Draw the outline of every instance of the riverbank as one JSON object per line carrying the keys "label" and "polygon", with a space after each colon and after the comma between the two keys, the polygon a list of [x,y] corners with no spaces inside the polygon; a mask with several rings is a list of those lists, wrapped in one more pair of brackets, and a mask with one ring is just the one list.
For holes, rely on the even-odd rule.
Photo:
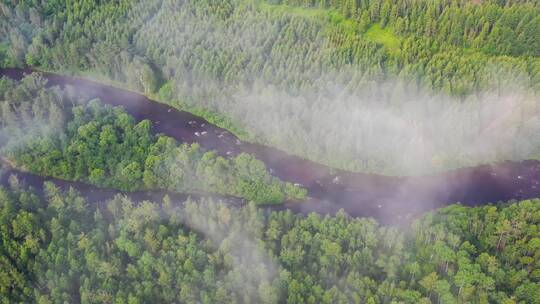
{"label": "riverbank", "polygon": [[3,167],[5,167],[9,169],[14,169],[16,167],[14,163],[10,160],[4,156],[0,155],[0,162]]}
{"label": "riverbank", "polygon": [[[220,154],[226,156],[238,155],[243,152],[251,154],[263,162],[273,175],[284,181],[300,184],[308,190],[310,199],[300,202],[288,202],[274,209],[279,210],[285,209],[304,214],[315,212],[322,214],[334,214],[342,209],[353,217],[373,217],[384,222],[397,222],[413,218],[424,212],[459,202],[468,206],[474,206],[503,201],[517,200],[540,197],[540,161],[506,162],[461,169],[425,176],[396,177],[356,173],[337,170],[291,155],[273,148],[241,141],[238,137],[224,129],[218,127],[199,117],[153,101],[142,95],[82,79],[44,73],[44,77],[49,80],[49,85],[70,85],[76,88],[76,92],[89,98],[100,98],[104,103],[122,107],[137,120],[148,119],[154,123],[153,131],[172,137],[180,142],[197,143],[207,150],[215,150]],[[5,70],[0,70],[0,75],[6,75],[13,78],[22,77],[24,70]]]}
{"label": "riverbank", "polygon": [[179,111],[184,111],[190,113],[203,119],[214,125],[227,130],[242,140],[254,143],[265,144],[261,142],[257,142],[256,138],[247,131],[236,124],[229,118],[221,113],[209,111],[208,109],[188,105],[178,100],[166,100],[160,96],[159,92],[149,94],[129,88],[127,84],[105,77],[97,72],[91,71],[57,70],[48,70],[37,67],[28,67],[28,71],[34,71],[44,73],[54,74],[67,77],[78,78],[83,81],[90,81],[121,90],[127,91],[144,96],[150,100],[163,105],[173,107]]}

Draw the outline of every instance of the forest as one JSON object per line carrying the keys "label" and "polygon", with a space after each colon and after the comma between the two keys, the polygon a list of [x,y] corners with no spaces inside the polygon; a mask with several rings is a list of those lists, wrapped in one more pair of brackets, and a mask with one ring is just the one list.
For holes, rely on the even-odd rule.
{"label": "forest", "polygon": [[454,1],[406,1],[402,0],[394,1],[387,0],[383,1],[363,0],[359,1],[339,0],[318,1],[308,0],[271,0],[270,3],[293,5],[297,6],[331,8],[339,12],[344,16],[358,21],[361,30],[365,31],[371,23],[380,23],[381,27],[391,26],[395,32],[408,36],[418,36],[442,44],[448,44],[460,47],[477,49],[484,53],[491,55],[526,56],[540,56],[540,42],[538,38],[538,30],[540,19],[538,2],[533,0],[515,1],[470,1],[466,0]]}
{"label": "forest", "polygon": [[196,144],[177,143],[174,139],[163,135],[153,135],[151,122],[147,120],[137,122],[120,108],[102,104],[97,100],[86,101],[77,99],[73,88],[63,90],[56,87],[46,88],[46,81],[37,74],[32,74],[18,82],[5,78],[0,79],[0,125],[3,136],[2,153],[20,168],[38,174],[73,181],[82,181],[98,186],[128,191],[162,189],[180,193],[210,193],[235,196],[261,203],[280,203],[288,199],[300,199],[306,197],[306,191],[289,183],[284,183],[269,173],[264,163],[245,153],[229,158],[221,157],[214,151],[205,151]]}
{"label": "forest", "polygon": [[73,190],[62,192],[52,184],[45,185],[46,195],[41,197],[12,176],[8,187],[0,187],[0,230],[2,237],[0,244],[0,302],[5,303],[194,303],[513,303],[537,303],[540,298],[540,239],[538,233],[540,221],[540,201],[534,200],[471,208],[456,205],[425,215],[406,230],[381,226],[371,219],[353,219],[342,213],[332,217],[322,217],[315,214],[305,217],[286,212],[273,212],[268,218],[252,204],[239,208],[233,208],[212,200],[187,201],[183,207],[165,198],[162,205],[147,201],[135,206],[127,197],[119,196],[98,205],[88,203]]}
{"label": "forest", "polygon": [[[25,1],[1,3],[0,58],[3,66],[29,66],[62,73],[80,75],[129,87],[180,109],[189,110],[231,130],[244,139],[261,143],[337,168],[358,171],[402,175],[426,173],[508,159],[540,158],[540,143],[529,137],[540,129],[537,101],[540,82],[540,62],[538,58],[540,25],[540,9],[537,1],[486,0],[406,1],[373,0],[351,1],[206,0],[186,1],[153,0],[108,2],[104,4],[92,1]],[[468,149],[455,149],[471,143],[479,144]],[[515,148],[508,147],[508,139],[516,142]]]}
{"label": "forest", "polygon": [[[540,26],[540,0],[4,0],[0,2],[0,71],[34,71],[19,80],[1,76],[0,80],[0,304],[15,303],[289,303],[444,304],[461,303],[540,304]],[[167,107],[193,113],[228,131],[241,153],[205,149],[204,140],[188,141],[157,132],[160,121],[136,118],[138,112],[105,103],[106,95],[87,96],[81,86],[48,84],[43,72],[52,77],[75,76],[106,84],[108,89],[141,94]],[[346,206],[363,214],[396,215],[400,223],[347,215]],[[82,190],[115,192],[106,199],[92,199]],[[155,194],[151,199],[136,200],[133,193]],[[42,183],[28,182],[26,175],[49,181]],[[186,127],[174,119],[173,129]],[[506,197],[499,201],[477,198]]]}

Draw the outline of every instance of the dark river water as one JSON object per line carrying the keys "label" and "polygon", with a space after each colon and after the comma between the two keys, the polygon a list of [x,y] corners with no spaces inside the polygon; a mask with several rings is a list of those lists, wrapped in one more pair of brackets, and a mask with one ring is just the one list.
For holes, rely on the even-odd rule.
{"label": "dark river water", "polygon": [[[294,156],[270,147],[240,141],[232,134],[209,123],[205,120],[190,113],[176,110],[169,106],[155,102],[139,94],[80,78],[60,76],[55,74],[42,73],[48,80],[50,85],[73,86],[78,93],[89,98],[99,98],[105,103],[122,107],[137,120],[147,119],[153,122],[154,131],[174,138],[180,142],[198,142],[204,149],[214,149],[224,156],[235,155],[241,152],[250,153],[264,162],[274,175],[283,180],[300,184],[309,190],[309,199],[299,202],[287,202],[282,205],[268,208],[275,210],[287,209],[297,213],[306,214],[312,212],[323,214],[333,214],[341,209],[353,217],[373,217],[384,223],[394,223],[405,222],[424,212],[458,202],[464,205],[473,206],[502,201],[526,199],[540,197],[540,161],[505,162],[455,170],[433,175],[416,177],[394,177],[332,170],[326,166]],[[113,190],[97,188],[83,184],[52,180],[63,187],[73,186],[91,201],[100,201],[121,192]],[[127,195],[136,201],[147,199],[158,201],[166,192],[134,192]],[[20,79],[24,74],[33,72],[27,69],[0,69],[0,75]],[[47,179],[29,174],[19,172],[21,178],[37,188]],[[241,200],[233,198],[218,198],[234,204],[241,204]],[[185,199],[186,195],[168,193],[172,198],[180,200]]]}

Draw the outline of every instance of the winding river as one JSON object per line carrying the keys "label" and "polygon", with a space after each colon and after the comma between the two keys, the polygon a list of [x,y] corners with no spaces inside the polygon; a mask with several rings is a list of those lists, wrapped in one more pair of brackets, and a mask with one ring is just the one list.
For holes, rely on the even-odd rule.
{"label": "winding river", "polygon": [[[323,165],[294,156],[270,147],[241,141],[232,134],[194,115],[151,100],[143,95],[77,77],[69,77],[48,73],[42,73],[48,81],[48,85],[73,86],[78,93],[89,98],[99,98],[105,103],[122,107],[137,120],[147,119],[153,122],[154,131],[174,138],[180,142],[196,142],[206,149],[214,149],[224,156],[235,155],[242,152],[250,153],[264,162],[274,175],[283,180],[303,185],[309,192],[309,199],[299,202],[287,202],[282,205],[266,208],[274,210],[290,210],[296,213],[307,214],[311,212],[322,214],[333,214],[341,209],[353,217],[372,217],[383,223],[399,223],[406,222],[418,215],[430,210],[458,202],[469,207],[501,201],[516,200],[540,197],[540,162],[531,160],[519,162],[505,162],[449,171],[444,173],[417,177],[394,177],[370,174],[355,173],[331,169]],[[43,181],[50,180],[63,187],[74,187],[90,201],[101,201],[122,192],[116,190],[102,189],[79,183],[74,183],[36,176],[28,173],[10,171],[17,174],[30,185],[40,189]],[[126,194],[137,202],[146,199],[157,201],[166,193],[173,199],[184,200],[186,195],[161,192],[135,192]],[[29,69],[0,69],[0,76],[7,76],[14,79],[21,79],[24,75],[33,72]],[[234,204],[242,204],[238,198],[220,198]],[[1,183],[6,183],[5,173]]]}

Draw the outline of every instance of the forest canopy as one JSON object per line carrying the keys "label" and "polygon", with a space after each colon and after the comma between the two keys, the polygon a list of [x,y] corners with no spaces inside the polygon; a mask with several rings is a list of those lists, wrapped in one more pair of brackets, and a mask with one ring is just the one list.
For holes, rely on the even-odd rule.
{"label": "forest canopy", "polygon": [[17,82],[4,78],[0,79],[0,125],[4,140],[1,151],[18,167],[42,175],[73,181],[83,181],[94,185],[128,191],[162,189],[180,193],[212,193],[235,196],[262,203],[280,203],[288,199],[305,198],[305,190],[291,184],[282,182],[268,172],[264,163],[245,153],[229,158],[221,157],[214,151],[205,151],[196,144],[177,143],[174,139],[163,135],[153,135],[151,122],[147,120],[137,122],[120,108],[102,104],[97,100],[88,101],[77,99],[72,89],[46,88],[45,81],[37,74],[32,74]]}
{"label": "forest canopy", "polygon": [[9,187],[0,187],[0,232],[4,238],[0,245],[0,303],[22,302],[141,303],[153,302],[212,303],[436,303],[537,303],[540,296],[540,236],[537,228],[540,223],[540,200],[516,202],[512,204],[471,208],[456,205],[426,215],[406,230],[381,226],[371,219],[353,219],[341,212],[334,217],[322,217],[315,214],[305,217],[286,212],[273,212],[266,218],[253,204],[237,209],[209,199],[187,202],[182,207],[166,198],[162,205],[147,201],[137,205],[121,195],[98,205],[88,203],[74,191],[62,192],[52,184],[45,184],[46,194],[43,199],[12,176]]}
{"label": "forest canopy", "polygon": [[[439,1],[399,1],[379,0],[345,1],[262,0],[184,1],[153,0],[98,3],[85,1],[24,1],[0,4],[0,61],[5,66],[29,66],[65,73],[73,73],[122,84],[181,109],[190,110],[234,131],[243,138],[269,145],[337,168],[389,174],[417,174],[510,159],[538,158],[540,144],[527,139],[539,129],[537,100],[540,81],[539,57],[540,9],[537,1],[477,1],[461,0]],[[481,143],[459,152],[453,147],[466,147],[471,143]],[[509,147],[509,138],[517,142],[515,149]]]}
{"label": "forest canopy", "polygon": [[[413,210],[413,199],[397,200],[393,194],[419,190],[409,179],[340,172],[318,164],[354,171],[410,176],[499,161],[540,158],[540,0],[131,0],[103,1],[79,0],[0,0],[0,69],[11,67],[86,77],[137,92],[181,110],[187,110],[250,141],[265,144],[319,163],[284,166],[304,177],[315,198],[308,201],[306,188],[278,179],[267,165],[250,154],[220,153],[156,133],[152,121],[136,119],[125,110],[85,96],[74,86],[50,86],[38,72],[17,81],[0,77],[0,162],[15,168],[16,175],[0,174],[0,302],[6,303],[367,303],[447,303],[540,303],[540,199],[489,203],[472,209],[457,203],[413,218],[414,222],[387,227],[370,218],[352,218],[343,211],[324,216],[307,210],[330,214],[328,205],[388,211],[387,200]],[[419,178],[431,192],[420,196],[430,208],[450,203],[442,200],[464,192],[525,197],[538,192],[538,162],[519,163],[521,176],[502,168],[442,177],[441,188],[431,175]],[[69,184],[96,194],[141,191],[96,199],[64,185]],[[16,176],[37,176],[58,182],[30,183]],[[298,200],[312,205],[262,206]],[[384,203],[367,193],[372,188],[384,194]],[[151,200],[136,200],[137,193],[152,196]],[[456,179],[466,187],[449,187]],[[492,189],[500,180],[511,184]],[[170,198],[184,192],[186,199]]]}

